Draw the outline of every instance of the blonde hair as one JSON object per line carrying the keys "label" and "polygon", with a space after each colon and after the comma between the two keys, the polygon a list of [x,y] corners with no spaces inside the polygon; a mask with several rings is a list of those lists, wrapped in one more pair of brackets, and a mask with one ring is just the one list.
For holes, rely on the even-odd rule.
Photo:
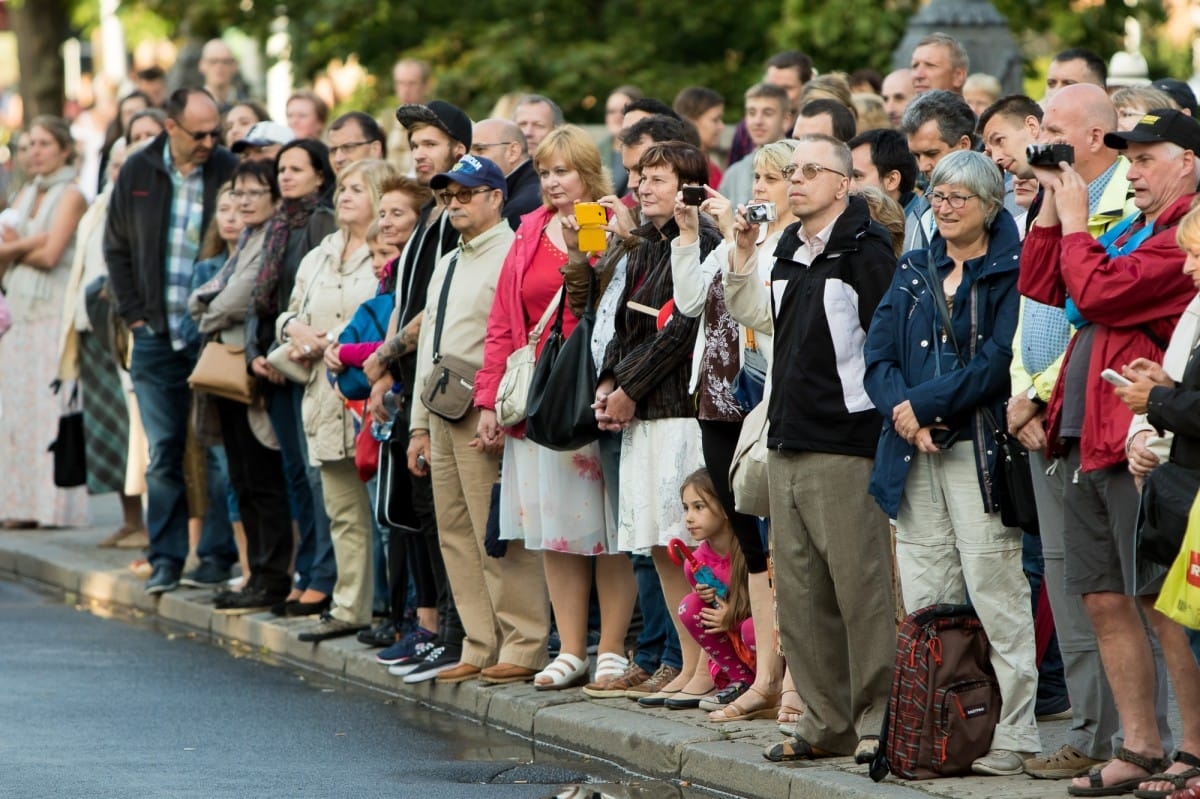
{"label": "blonde hair", "polygon": [[878,94],[859,92],[852,95],[852,101],[857,113],[857,119],[856,134],[871,130],[891,127],[890,120],[885,110],[883,100]]}
{"label": "blonde hair", "polygon": [[[613,193],[612,181],[603,165],[601,155],[594,140],[588,133],[578,126],[567,124],[552,129],[537,147],[532,159],[536,170],[544,163],[555,157],[561,157],[568,167],[578,172],[585,188],[585,199],[594,200]],[[552,204],[548,198],[543,200],[546,208],[553,208]]]}
{"label": "blonde hair", "polygon": [[397,169],[391,164],[385,161],[377,159],[367,159],[360,161],[354,162],[346,166],[338,177],[338,185],[334,197],[335,208],[342,192],[345,180],[351,175],[361,172],[363,179],[367,186],[372,205],[372,215],[377,214],[380,198],[382,194],[381,187],[385,180],[399,175]]}
{"label": "blonde hair", "polygon": [[801,108],[810,101],[820,99],[827,99],[839,102],[854,114],[858,113],[854,105],[849,84],[843,73],[829,73],[816,76],[803,85],[798,101],[798,107]]}
{"label": "blonde hair", "polygon": [[1200,247],[1200,194],[1192,201],[1189,212],[1179,221],[1176,236],[1176,242],[1180,248],[1186,251],[1192,248]]}
{"label": "blonde hair", "polygon": [[897,257],[902,253],[905,236],[905,217],[903,208],[893,199],[876,186],[862,185],[854,191],[864,198],[868,204],[870,216],[888,229],[891,236],[894,253]]}
{"label": "blonde hair", "polygon": [[1179,105],[1168,93],[1150,86],[1128,86],[1117,90],[1111,95],[1112,106],[1119,111],[1124,108],[1135,107],[1148,111],[1159,109],[1178,109]]}

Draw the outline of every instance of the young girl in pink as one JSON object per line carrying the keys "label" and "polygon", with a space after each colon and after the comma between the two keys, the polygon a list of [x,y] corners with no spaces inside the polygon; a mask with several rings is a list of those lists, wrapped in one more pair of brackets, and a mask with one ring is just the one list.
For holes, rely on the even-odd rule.
{"label": "young girl in pink", "polygon": [[[681,489],[686,527],[691,537],[701,542],[683,564],[686,577],[695,590],[683,598],[677,610],[683,625],[709,656],[709,666],[714,682],[724,693],[731,689],[739,696],[754,682],[754,633],[750,612],[746,565],[729,521],[724,513],[707,469],[700,469],[687,477]],[[727,592],[722,599],[713,587],[704,585],[704,566],[726,587]],[[775,716],[775,708],[770,708],[770,716]]]}

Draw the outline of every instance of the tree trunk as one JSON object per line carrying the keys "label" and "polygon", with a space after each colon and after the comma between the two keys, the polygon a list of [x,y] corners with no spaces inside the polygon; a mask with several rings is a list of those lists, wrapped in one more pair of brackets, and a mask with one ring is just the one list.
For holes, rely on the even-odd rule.
{"label": "tree trunk", "polygon": [[17,36],[22,101],[24,106],[24,118],[27,123],[39,114],[62,115],[64,103],[64,69],[61,48],[69,30],[68,0],[25,0],[15,6],[10,5],[13,30]]}

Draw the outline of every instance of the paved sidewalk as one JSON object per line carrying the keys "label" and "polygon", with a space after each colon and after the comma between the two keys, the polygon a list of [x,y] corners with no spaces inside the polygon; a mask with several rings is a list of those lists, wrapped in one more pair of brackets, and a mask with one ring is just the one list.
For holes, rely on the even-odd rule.
{"label": "paved sidewalk", "polygon": [[[266,613],[244,616],[220,616],[212,613],[210,590],[181,589],[158,598],[147,595],[127,566],[137,551],[99,549],[94,545],[110,529],[0,531],[0,571],[56,586],[85,609],[120,605],[190,627],[220,642],[235,641],[322,672],[370,685],[401,697],[472,717],[533,739],[612,761],[638,774],[679,781],[737,796],[758,799],[920,799],[927,797],[1030,799],[1066,797],[1066,783],[1025,778],[961,778],[905,783],[892,779],[876,785],[848,757],[807,764],[772,764],[761,757],[762,748],[781,739],[774,721],[757,721],[719,725],[706,722],[702,712],[643,709],[624,699],[590,700],[577,689],[560,692],[538,692],[530,685],[484,687],[475,682],[443,687],[431,682],[407,687],[374,661],[375,651],[345,637],[317,645],[301,643],[296,635],[313,624],[312,619],[278,619]],[[1064,741],[1068,722],[1041,725],[1045,751],[1055,751]]]}

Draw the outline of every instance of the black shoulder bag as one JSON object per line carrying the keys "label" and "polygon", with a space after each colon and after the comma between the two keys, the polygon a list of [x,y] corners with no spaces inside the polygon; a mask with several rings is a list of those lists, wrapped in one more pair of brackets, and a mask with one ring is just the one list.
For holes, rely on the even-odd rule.
{"label": "black shoulder bag", "polygon": [[[992,427],[998,453],[997,472],[994,488],[996,492],[1002,521],[1005,526],[1018,528],[1032,535],[1041,535],[1038,519],[1028,450],[1015,438],[1009,435],[1005,427],[1000,426],[989,408],[981,405],[979,409],[986,424]],[[951,324],[951,317],[941,281],[935,274],[930,281],[930,292],[936,303],[936,309],[943,324],[943,329],[960,365],[966,366]]]}

